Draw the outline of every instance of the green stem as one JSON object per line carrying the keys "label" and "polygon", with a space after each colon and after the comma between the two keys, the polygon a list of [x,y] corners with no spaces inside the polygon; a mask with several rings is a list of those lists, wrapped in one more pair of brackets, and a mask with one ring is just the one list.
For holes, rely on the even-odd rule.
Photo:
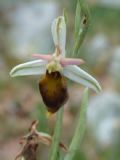
{"label": "green stem", "polygon": [[62,125],[63,113],[64,108],[63,107],[58,111],[56,119],[55,129],[53,137],[53,139],[50,152],[49,157],[50,160],[57,160],[57,157],[59,149],[60,136],[61,136]]}
{"label": "green stem", "polygon": [[[87,4],[86,3],[84,0],[78,0],[76,11],[75,26],[75,38],[74,45],[73,54],[78,54],[78,52],[84,39],[88,29],[90,20],[90,16]],[[76,25],[77,23],[77,27]],[[76,30],[77,28],[77,31]],[[77,33],[77,36],[76,34]]]}
{"label": "green stem", "polygon": [[81,143],[85,132],[86,126],[86,114],[88,102],[88,89],[85,89],[83,96],[82,102],[79,115],[77,127],[76,128],[75,133],[70,146],[69,149],[68,154],[66,155],[64,160],[74,160],[74,157],[77,151],[79,146]]}

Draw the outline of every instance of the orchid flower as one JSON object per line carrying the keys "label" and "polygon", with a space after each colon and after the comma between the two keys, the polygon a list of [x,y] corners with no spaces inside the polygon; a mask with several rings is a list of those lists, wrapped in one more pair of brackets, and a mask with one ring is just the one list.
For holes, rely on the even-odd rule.
{"label": "orchid flower", "polygon": [[53,21],[51,29],[52,29],[52,34],[55,47],[55,50],[53,54],[43,55],[45,54],[33,54],[33,58],[34,57],[38,59],[36,60],[18,65],[12,69],[10,73],[11,77],[21,76],[30,75],[40,75],[41,77],[39,85],[40,92],[42,96],[43,100],[46,105],[49,112],[53,113],[57,111],[67,100],[68,98],[68,94],[66,81],[65,77],[75,82],[79,83],[92,89],[97,92],[98,92],[102,89],[101,88],[98,82],[90,75],[79,67],[77,66],[80,65],[85,62],[81,59],[73,58],[66,58],[65,43],[66,45],[66,28],[65,17],[61,16],[59,17]]}

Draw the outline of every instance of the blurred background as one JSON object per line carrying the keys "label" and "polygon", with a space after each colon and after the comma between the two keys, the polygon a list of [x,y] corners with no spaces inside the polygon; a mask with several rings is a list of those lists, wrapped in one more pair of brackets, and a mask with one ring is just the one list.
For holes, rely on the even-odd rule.
{"label": "blurred background", "polygon": [[[64,7],[67,11],[67,54],[71,54],[73,44],[74,30],[74,20],[75,16],[76,0],[60,0],[62,1],[54,0],[5,0],[0,0],[0,160],[9,160],[14,159],[19,152],[20,151],[19,138],[27,133],[31,122],[35,119],[39,119],[40,123],[38,129],[47,133],[53,134],[55,119],[55,115],[48,121],[46,118],[46,109],[41,99],[38,88],[39,76],[34,76],[11,78],[9,75],[11,68],[20,63],[32,60],[31,53],[52,53],[54,50],[53,42],[51,32],[51,24],[54,18],[62,14]],[[80,50],[79,57],[84,59],[86,63],[81,67],[95,77],[100,83],[103,89],[100,94],[96,94],[90,90],[89,102],[87,114],[87,130],[83,141],[83,145],[78,148],[78,152],[76,155],[75,160],[120,160],[120,82],[120,6],[120,0],[87,0],[91,14],[91,21],[88,33]],[[68,102],[65,106],[65,110],[63,124],[63,128],[61,140],[65,144],[69,145],[75,129],[77,117],[77,113],[80,108],[81,99],[84,88],[80,85],[68,81],[68,86],[70,97]],[[49,148],[41,144],[39,148],[38,159],[42,159],[47,160]]]}

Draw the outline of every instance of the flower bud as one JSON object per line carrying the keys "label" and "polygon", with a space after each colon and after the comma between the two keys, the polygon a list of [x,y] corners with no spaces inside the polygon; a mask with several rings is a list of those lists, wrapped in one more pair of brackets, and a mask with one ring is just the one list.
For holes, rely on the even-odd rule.
{"label": "flower bud", "polygon": [[65,18],[62,16],[59,17],[53,21],[52,25],[52,29],[51,27],[52,31],[53,39],[55,46],[59,48],[60,50],[60,55],[61,53],[64,57],[65,53],[65,49],[66,39],[66,27]]}

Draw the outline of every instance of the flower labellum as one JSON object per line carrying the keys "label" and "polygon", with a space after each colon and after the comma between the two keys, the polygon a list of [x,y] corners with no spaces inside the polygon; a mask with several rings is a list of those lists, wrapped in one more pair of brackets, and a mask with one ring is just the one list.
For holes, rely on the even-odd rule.
{"label": "flower labellum", "polygon": [[57,71],[49,73],[50,72],[46,71],[46,75],[43,75],[39,83],[39,86],[40,92],[42,96],[43,100],[46,105],[49,112],[53,113],[57,111],[60,107],[64,105],[68,98],[68,96],[67,87],[65,79],[61,74],[61,73]]}
{"label": "flower labellum", "polygon": [[77,66],[85,62],[81,59],[73,58],[66,58],[65,46],[66,40],[66,25],[65,20],[63,16],[59,17],[53,21],[52,26],[52,30],[53,40],[55,45],[55,49],[54,53],[49,55],[37,54],[33,54],[33,57],[37,58],[39,60],[36,60],[22,64],[19,65],[15,67],[11,70],[10,74],[12,77],[28,75],[39,75],[41,76],[39,84],[39,88],[42,98],[44,102],[47,107],[48,112],[53,113],[55,113],[60,107],[64,105],[68,98],[68,94],[66,82],[65,76],[66,77],[73,81],[81,84],[92,89],[97,92],[98,92],[102,89],[101,88],[99,84],[96,80],[96,79],[84,71],[79,67]]}

